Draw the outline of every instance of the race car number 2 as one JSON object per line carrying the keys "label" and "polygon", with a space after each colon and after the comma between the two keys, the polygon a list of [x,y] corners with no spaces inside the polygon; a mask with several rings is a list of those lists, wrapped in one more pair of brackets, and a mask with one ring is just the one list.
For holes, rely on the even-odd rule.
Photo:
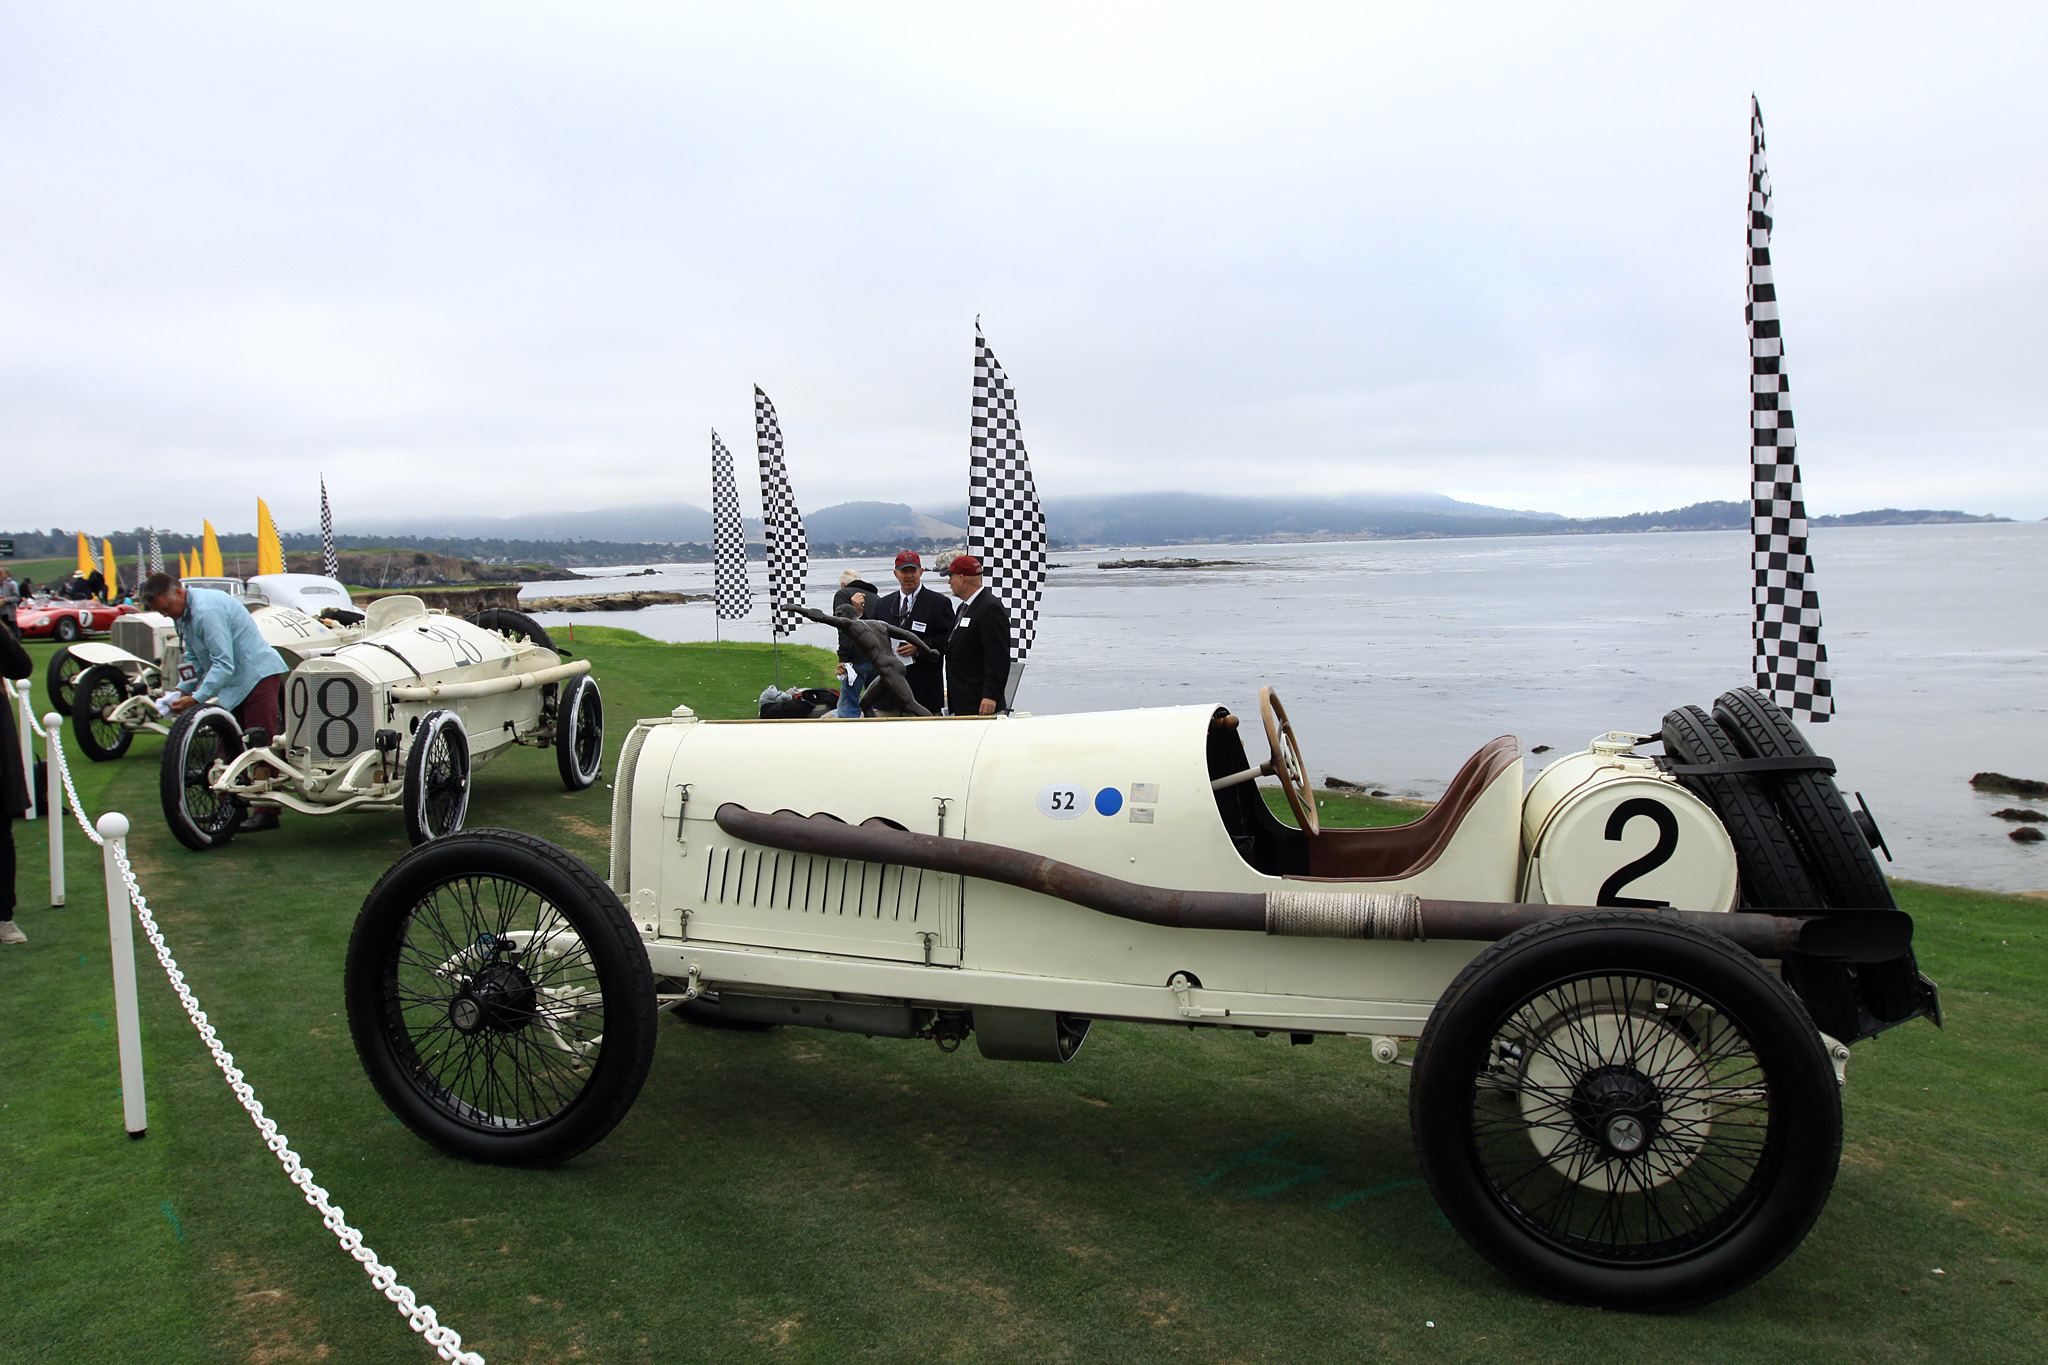
{"label": "race car number 2", "polygon": [[1045,787],[1038,793],[1037,806],[1041,814],[1056,820],[1070,820],[1078,817],[1087,806],[1082,789],[1070,784],[1055,783]]}

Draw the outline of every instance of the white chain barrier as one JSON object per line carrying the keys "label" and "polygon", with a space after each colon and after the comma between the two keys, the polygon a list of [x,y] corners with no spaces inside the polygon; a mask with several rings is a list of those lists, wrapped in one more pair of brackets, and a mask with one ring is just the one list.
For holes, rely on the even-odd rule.
{"label": "white chain barrier", "polygon": [[[362,1233],[348,1224],[343,1208],[335,1205],[260,1103],[186,983],[147,904],[121,839],[106,840],[85,818],[56,729],[57,718],[52,713],[48,756],[52,775],[59,773],[73,816],[88,838],[109,849],[136,917],[187,1014],[237,1098],[290,1179],[321,1216],[322,1224],[337,1237],[340,1247],[361,1265],[375,1287],[405,1316],[410,1327],[435,1349],[440,1359],[462,1365],[486,1365],[482,1354],[463,1349],[460,1333],[439,1323],[434,1307],[419,1302],[413,1290],[398,1282],[396,1270],[380,1261],[373,1249],[364,1244]],[[53,840],[62,821],[53,810],[51,832]]]}

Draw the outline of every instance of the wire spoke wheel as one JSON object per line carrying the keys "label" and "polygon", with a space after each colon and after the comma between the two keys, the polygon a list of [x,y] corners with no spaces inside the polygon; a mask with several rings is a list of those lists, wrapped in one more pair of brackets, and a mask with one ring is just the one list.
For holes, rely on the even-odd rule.
{"label": "wire spoke wheel", "polygon": [[367,898],[350,942],[345,983],[351,1031],[366,1071],[393,1112],[420,1136],[454,1155],[503,1164],[545,1166],[574,1157],[608,1133],[636,1097],[651,1061],[656,1014],[653,981],[644,952],[618,898],[575,858],[544,841],[504,831],[476,831],[433,841],[401,859]]}
{"label": "wire spoke wheel", "polygon": [[559,772],[565,787],[571,791],[585,790],[601,777],[604,745],[603,707],[598,687],[586,674],[570,678],[564,686],[556,706],[556,749]]}
{"label": "wire spoke wheel", "polygon": [[173,835],[188,848],[201,852],[231,841],[245,809],[241,799],[213,787],[214,770],[242,753],[241,729],[231,714],[218,706],[204,705],[186,710],[173,728],[163,752],[159,794]]}
{"label": "wire spoke wheel", "polygon": [[1797,1248],[1826,1203],[1839,1157],[1842,1112],[1834,1074],[1812,1022],[1782,982],[1725,938],[1641,912],[1603,911],[1560,917],[1523,930],[1481,952],[1440,998],[1418,1048],[1411,1080],[1411,1123],[1427,1181],[1447,1219],[1489,1262],[1533,1288],[1560,1299],[1635,1310],[1673,1310],[1725,1297],[1765,1274]]}
{"label": "wire spoke wheel", "polygon": [[472,771],[469,744],[459,718],[452,711],[436,710],[422,719],[407,758],[403,797],[407,834],[415,847],[459,830],[467,811]]}
{"label": "wire spoke wheel", "polygon": [[74,732],[82,752],[93,761],[106,761],[120,757],[129,747],[134,731],[109,718],[110,713],[128,698],[128,679],[121,669],[108,665],[95,665],[79,675],[72,689]]}

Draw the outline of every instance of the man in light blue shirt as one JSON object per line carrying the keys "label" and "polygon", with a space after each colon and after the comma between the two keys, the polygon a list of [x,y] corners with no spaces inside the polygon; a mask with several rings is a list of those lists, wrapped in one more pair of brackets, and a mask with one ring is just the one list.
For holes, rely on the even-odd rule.
{"label": "man in light blue shirt", "polygon": [[[142,585],[144,607],[171,617],[177,626],[192,679],[179,682],[170,707],[180,713],[206,701],[229,709],[244,730],[262,729],[274,738],[282,728],[281,678],[289,669],[279,654],[263,638],[247,609],[237,599],[216,589],[185,586],[165,574],[152,574]],[[238,828],[250,833],[278,827],[276,807],[257,807]]]}

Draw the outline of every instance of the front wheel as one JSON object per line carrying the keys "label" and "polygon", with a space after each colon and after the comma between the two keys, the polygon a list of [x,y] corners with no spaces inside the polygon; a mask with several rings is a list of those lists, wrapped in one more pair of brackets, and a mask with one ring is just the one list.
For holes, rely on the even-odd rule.
{"label": "front wheel", "polygon": [[571,677],[563,687],[557,706],[556,725],[556,748],[559,772],[566,789],[572,792],[586,790],[601,776],[604,744],[603,709],[598,686],[587,674]]}
{"label": "front wheel", "polygon": [[460,830],[465,816],[471,781],[471,756],[466,734],[458,716],[450,710],[434,710],[420,720],[407,761],[403,791],[404,815],[408,839],[416,847]]}
{"label": "front wheel", "polygon": [[77,641],[82,633],[78,618],[74,614],[57,617],[53,627],[53,637],[62,644],[68,644]]}
{"label": "front wheel", "polygon": [[72,715],[73,692],[76,679],[88,665],[74,656],[68,647],[61,647],[54,652],[46,669],[45,680],[46,696],[52,710],[61,716]]}
{"label": "front wheel", "polygon": [[128,749],[135,734],[132,729],[108,718],[110,712],[128,698],[128,678],[124,671],[112,665],[93,665],[79,676],[73,688],[72,718],[74,735],[82,752],[92,761],[101,762],[120,758]]}
{"label": "front wheel", "polygon": [[1446,1218],[1480,1254],[1514,1279],[1560,1300],[1638,1311],[1674,1311],[1724,1297],[1767,1273],[1799,1245],[1824,1206],[1840,1159],[1841,1115],[1837,1083],[1813,1025],[1794,997],[1750,955],[1708,932],[1626,911],[1566,916],[1522,930],[1479,954],[1441,997],[1421,1039],[1411,1079],[1411,1123],[1425,1177]]}
{"label": "front wheel", "polygon": [[656,1038],[657,1008],[652,972],[633,925],[615,894],[577,859],[549,843],[523,834],[486,829],[437,840],[404,856],[372,889],[356,921],[347,953],[344,985],[350,1029],[359,1056],[380,1097],[412,1132],[448,1154],[490,1164],[543,1168],[568,1160],[600,1141],[624,1117],[646,1080]]}
{"label": "front wheel", "polygon": [[209,851],[231,841],[244,814],[244,803],[236,797],[212,788],[212,769],[233,760],[243,749],[240,726],[230,711],[216,705],[202,705],[187,709],[173,726],[162,752],[159,795],[170,830],[182,845],[195,851]]}

